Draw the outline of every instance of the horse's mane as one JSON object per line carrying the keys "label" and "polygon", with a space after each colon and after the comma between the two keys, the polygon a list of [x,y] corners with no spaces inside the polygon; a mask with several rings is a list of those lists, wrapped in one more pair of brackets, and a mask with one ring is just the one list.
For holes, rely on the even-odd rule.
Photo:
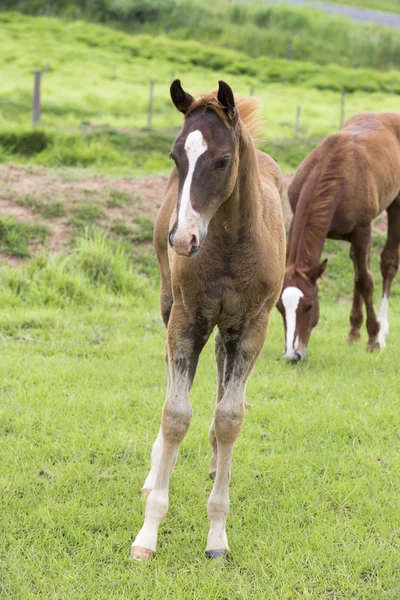
{"label": "horse's mane", "polygon": [[[288,262],[297,264],[308,264],[311,258],[321,251],[329,228],[332,216],[336,207],[337,189],[344,178],[342,166],[343,150],[343,143],[338,143],[324,164],[320,167],[318,175],[310,178],[303,187],[295,214],[293,231],[291,235]],[[341,142],[346,141],[341,138]]]}
{"label": "horse's mane", "polygon": [[[256,98],[242,98],[235,95],[235,105],[239,112],[241,121],[254,139],[258,132],[261,120],[260,111],[260,101]],[[231,127],[229,120],[223,108],[219,102],[217,96],[218,92],[216,90],[209,93],[201,94],[200,98],[191,104],[185,115],[185,119],[195,110],[198,108],[204,107],[205,111],[210,110],[217,114],[227,127]]]}

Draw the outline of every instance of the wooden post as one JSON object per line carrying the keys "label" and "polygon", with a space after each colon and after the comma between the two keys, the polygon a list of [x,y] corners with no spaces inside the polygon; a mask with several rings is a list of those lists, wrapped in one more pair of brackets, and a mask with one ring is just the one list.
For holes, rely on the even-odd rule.
{"label": "wooden post", "polygon": [[250,88],[250,96],[253,96],[254,94],[254,88],[252,85]]}
{"label": "wooden post", "polygon": [[154,80],[151,80],[150,83],[149,103],[148,108],[148,120],[147,125],[148,129],[151,129],[152,117],[153,106],[154,86]]}
{"label": "wooden post", "polygon": [[41,81],[42,71],[35,71],[34,76],[34,88],[33,97],[32,120],[32,126],[34,127],[40,118],[41,110]]}
{"label": "wooden post", "polygon": [[340,117],[340,129],[343,126],[345,118],[345,96],[346,94],[345,89],[342,89],[341,94],[341,98]]}
{"label": "wooden post", "polygon": [[170,78],[171,78],[171,82],[175,80],[175,69],[171,69],[171,73]]}
{"label": "wooden post", "polygon": [[288,76],[284,75],[283,74],[282,81],[283,86],[286,86],[287,81],[287,77]]}
{"label": "wooden post", "polygon": [[296,110],[296,117],[295,122],[294,137],[297,138],[298,138],[300,129],[300,122],[301,108],[299,105]]}

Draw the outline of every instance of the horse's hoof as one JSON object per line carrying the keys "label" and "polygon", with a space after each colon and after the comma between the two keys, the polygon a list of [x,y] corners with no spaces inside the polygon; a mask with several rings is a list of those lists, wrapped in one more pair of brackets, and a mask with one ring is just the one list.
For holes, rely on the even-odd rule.
{"label": "horse's hoof", "polygon": [[348,335],[347,341],[350,343],[352,343],[360,341],[361,336],[360,332],[350,332]]}
{"label": "horse's hoof", "polygon": [[219,549],[217,550],[206,550],[205,554],[208,559],[215,559],[226,558],[229,552],[225,549]]}
{"label": "horse's hoof", "polygon": [[141,493],[141,498],[142,500],[146,500],[150,494],[152,490],[151,488],[142,488]]}
{"label": "horse's hoof", "polygon": [[214,480],[216,476],[216,471],[213,471],[209,473],[209,477]]}
{"label": "horse's hoof", "polygon": [[144,548],[137,546],[131,546],[130,554],[130,558],[137,561],[145,561],[150,560],[154,557],[154,553],[152,550]]}
{"label": "horse's hoof", "polygon": [[376,351],[380,351],[381,349],[380,343],[377,341],[373,341],[375,342],[368,342],[367,347],[367,351],[372,353],[372,352]]}

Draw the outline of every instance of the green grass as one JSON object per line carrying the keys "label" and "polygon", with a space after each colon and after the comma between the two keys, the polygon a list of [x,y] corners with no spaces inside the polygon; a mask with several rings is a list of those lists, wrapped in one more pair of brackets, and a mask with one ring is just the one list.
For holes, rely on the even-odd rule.
{"label": "green grass", "polygon": [[[0,14],[1,44],[2,53],[0,59],[5,75],[0,86],[0,129],[6,130],[0,138],[0,145],[10,152],[19,151],[9,127],[30,127],[33,83],[32,72],[49,60],[52,68],[43,75],[42,94],[42,123],[44,127],[76,128],[83,124],[108,125],[126,128],[146,128],[150,77],[155,80],[154,111],[152,125],[154,129],[173,126],[179,123],[179,117],[169,101],[168,89],[172,77],[180,76],[185,86],[194,91],[208,90],[214,88],[218,79],[224,76],[240,94],[248,95],[251,87],[270,103],[280,105],[281,113],[292,123],[295,117],[289,99],[302,96],[307,105],[321,105],[322,111],[335,99],[335,113],[339,113],[339,92],[343,87],[353,92],[381,92],[370,97],[370,102],[375,109],[387,110],[398,106],[396,95],[389,92],[400,92],[400,75],[398,71],[382,72],[360,69],[346,69],[333,64],[323,67],[311,63],[271,59],[264,56],[254,59],[243,53],[221,48],[216,54],[212,46],[190,41],[176,41],[165,37],[131,36],[100,26],[81,22],[67,23],[54,19],[35,19],[19,15]],[[90,152],[82,146],[78,159],[83,165],[90,155],[102,152],[101,144],[94,143]],[[69,139],[67,133],[63,145],[58,149],[64,161],[68,161]],[[39,148],[29,146],[29,134],[23,142],[26,153],[38,152]],[[49,142],[44,132],[42,138],[36,142],[42,150],[48,146]],[[20,52],[21,38],[24,42],[25,53]],[[367,94],[361,94],[358,104],[366,99]],[[70,159],[72,166],[77,162],[73,153]],[[281,84],[285,80],[288,85],[284,89]],[[325,97],[323,90],[331,90]]]}
{"label": "green grass", "polygon": [[[214,405],[215,377],[211,343],[204,351],[192,393],[194,417],[171,480],[169,513],[161,526],[157,558],[150,564],[130,563],[128,549],[143,520],[143,507],[138,494],[148,470],[151,446],[157,432],[166,383],[164,352],[165,333],[158,310],[158,277],[138,275],[121,246],[98,236],[84,238],[70,255],[47,259],[41,257],[15,270],[5,266],[0,273],[1,406],[0,413],[0,469],[2,518],[0,594],[2,598],[88,598],[267,599],[385,600],[399,597],[399,554],[398,511],[400,464],[398,457],[398,378],[392,359],[400,353],[399,282],[395,282],[387,351],[373,355],[365,353],[366,333],[360,345],[346,345],[349,307],[336,301],[351,293],[351,270],[347,248],[331,241],[326,248],[331,260],[321,290],[321,322],[312,337],[306,364],[290,366],[281,359],[284,332],[278,312],[272,314],[269,338],[248,386],[245,424],[234,451],[228,533],[232,554],[229,563],[211,563],[203,557],[208,527],[206,504],[212,485],[207,476],[209,456],[207,433]],[[377,272],[379,238],[373,253],[373,271]],[[151,251],[145,261],[151,273],[155,260]]]}
{"label": "green grass", "polygon": [[31,256],[30,245],[34,243],[40,244],[44,244],[50,232],[47,227],[39,223],[31,224],[25,223],[9,216],[0,216],[0,251],[10,255],[24,258]]}
{"label": "green grass", "polygon": [[[39,2],[8,2],[8,8],[14,7],[34,15],[49,14],[62,16],[69,21],[78,18],[105,23],[132,34],[147,33],[153,35],[166,34],[172,38],[180,40],[196,40],[219,47],[214,60],[219,60],[223,48],[233,48],[253,57],[264,56],[310,61],[320,64],[336,63],[356,67],[362,66],[387,70],[391,63],[400,66],[400,45],[396,31],[391,29],[356,23],[341,16],[326,13],[307,7],[298,7],[283,5],[268,5],[264,2],[241,3],[237,2],[202,0],[155,0],[147,1],[127,0],[105,4],[101,2],[80,2],[81,10],[71,10],[73,5],[59,2],[50,6],[43,0]],[[42,5],[45,10],[38,10],[38,4]]]}

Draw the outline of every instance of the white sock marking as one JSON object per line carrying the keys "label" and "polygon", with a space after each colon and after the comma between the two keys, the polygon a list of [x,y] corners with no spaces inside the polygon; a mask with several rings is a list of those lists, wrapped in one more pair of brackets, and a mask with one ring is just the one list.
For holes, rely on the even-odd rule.
{"label": "white sock marking", "polygon": [[[296,328],[296,313],[300,298],[304,296],[303,292],[299,289],[290,285],[282,292],[282,302],[285,308],[286,326],[286,347],[285,358],[291,360],[295,358],[294,336]],[[298,337],[296,337],[296,341],[298,344]]]}
{"label": "white sock marking", "polygon": [[178,227],[177,234],[179,229],[185,229],[193,216],[198,219],[199,213],[193,210],[191,203],[190,193],[193,176],[198,158],[207,151],[208,147],[200,130],[195,130],[188,134],[185,143],[185,149],[188,160],[188,170],[182,191],[178,219]]}
{"label": "white sock marking", "polygon": [[388,311],[389,305],[388,297],[385,294],[382,298],[378,317],[377,319],[380,324],[380,329],[378,335],[378,340],[381,349],[385,348],[386,344],[386,336],[388,335],[389,331]]}

